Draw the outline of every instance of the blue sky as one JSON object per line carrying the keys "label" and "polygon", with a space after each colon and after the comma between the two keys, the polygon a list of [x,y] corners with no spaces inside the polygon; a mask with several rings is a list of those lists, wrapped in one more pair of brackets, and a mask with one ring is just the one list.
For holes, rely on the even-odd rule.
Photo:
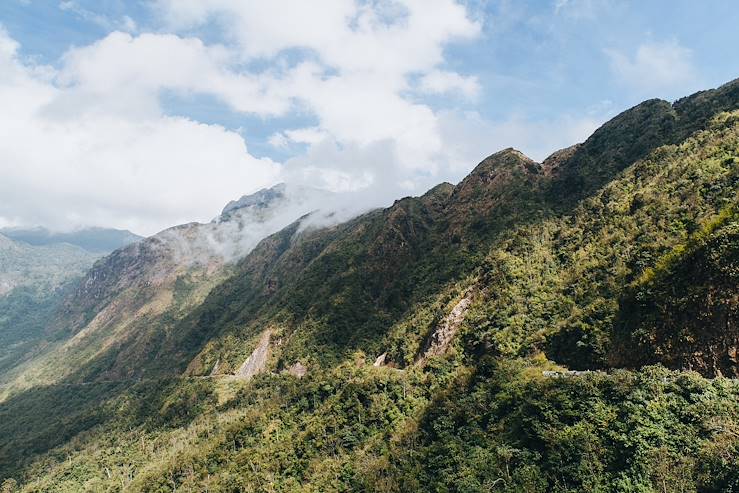
{"label": "blue sky", "polygon": [[12,108],[0,121],[11,137],[0,145],[5,203],[0,208],[0,224],[41,224],[60,229],[91,225],[119,226],[146,233],[180,222],[209,219],[230,199],[283,180],[339,191],[360,193],[370,205],[380,205],[403,195],[420,193],[440,180],[458,181],[483,157],[505,147],[514,146],[536,159],[586,138],[597,126],[624,109],[652,96],[671,100],[739,77],[739,2],[560,0],[519,1],[389,0],[258,1],[218,0],[6,0],[0,4],[0,98]]}

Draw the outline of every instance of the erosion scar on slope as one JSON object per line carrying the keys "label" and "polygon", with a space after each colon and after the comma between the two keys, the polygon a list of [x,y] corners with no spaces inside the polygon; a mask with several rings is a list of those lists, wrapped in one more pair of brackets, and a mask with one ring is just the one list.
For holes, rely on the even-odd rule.
{"label": "erosion scar on slope", "polygon": [[236,378],[246,379],[250,379],[254,376],[262,372],[266,366],[269,354],[271,334],[271,330],[267,329],[263,333],[256,348],[240,367],[236,374]]}

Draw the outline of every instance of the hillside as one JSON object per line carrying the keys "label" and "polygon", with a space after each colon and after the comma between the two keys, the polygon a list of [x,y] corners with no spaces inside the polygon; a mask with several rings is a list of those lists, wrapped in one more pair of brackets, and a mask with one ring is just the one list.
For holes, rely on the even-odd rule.
{"label": "hillside", "polygon": [[739,295],[739,217],[735,205],[723,211],[717,218],[689,237],[687,241],[658,260],[654,267],[646,270],[625,293],[615,325],[616,344],[613,353],[613,365],[635,367],[659,361],[668,367],[692,369],[705,374],[722,375],[733,378],[739,377],[739,364],[737,353],[739,346],[739,330],[737,326]]}
{"label": "hillside", "polygon": [[[736,491],[739,487],[739,384],[726,376],[737,375],[736,286],[736,212],[739,188],[739,81],[674,102],[649,100],[613,118],[584,142],[538,163],[510,148],[486,157],[459,185],[441,184],[420,197],[409,197],[339,224],[318,227],[309,214],[265,237],[233,264],[193,248],[206,225],[187,225],[119,251],[97,263],[57,313],[51,331],[64,336],[58,346],[0,378],[6,384],[0,410],[0,475],[15,478],[23,491],[432,491],[444,492],[523,491]],[[248,197],[226,207],[227,223],[241,205],[252,211]],[[185,247],[186,255],[174,254],[174,245]]]}
{"label": "hillside", "polygon": [[58,243],[40,246],[34,246],[14,240],[0,234],[0,373],[15,365],[42,336],[62,297],[72,284],[88,270],[98,256],[78,247],[64,243]]}
{"label": "hillside", "polygon": [[138,378],[144,370],[172,375],[172,367],[188,357],[178,343],[183,336],[176,328],[178,321],[202,302],[211,288],[227,277],[235,261],[247,254],[264,237],[282,228],[293,219],[315,209],[320,190],[296,189],[287,194],[285,184],[263,190],[228,204],[222,213],[209,224],[192,223],[174,227],[120,249],[99,260],[62,298],[45,328],[46,338],[23,364],[0,375],[0,382],[12,389],[40,383]]}

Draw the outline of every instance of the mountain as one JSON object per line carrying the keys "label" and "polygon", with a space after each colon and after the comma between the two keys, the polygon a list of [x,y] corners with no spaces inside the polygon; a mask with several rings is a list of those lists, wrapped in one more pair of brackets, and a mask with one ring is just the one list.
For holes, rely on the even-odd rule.
{"label": "mountain", "polygon": [[45,246],[64,243],[76,246],[95,254],[106,254],[142,239],[143,238],[129,231],[104,228],[88,228],[70,232],[55,232],[39,227],[30,229],[18,228],[6,228],[0,229],[0,233],[13,240],[35,246]]}
{"label": "mountain", "polygon": [[94,264],[73,290],[69,291],[46,328],[48,342],[24,365],[0,376],[0,383],[15,380],[20,385],[54,382],[64,378],[77,380],[134,378],[149,370],[167,374],[180,359],[185,348],[179,346],[184,333],[177,329],[178,321],[203,300],[211,288],[227,277],[236,261],[248,253],[263,238],[287,225],[292,220],[316,209],[327,198],[324,191],[280,185],[231,202],[216,219],[207,224],[191,223],[171,228],[117,250]]}
{"label": "mountain", "polygon": [[8,369],[17,364],[44,335],[62,299],[77,279],[89,269],[96,259],[121,247],[142,239],[127,231],[98,228],[85,229],[71,233],[55,233],[43,228],[24,229],[18,228],[0,229],[0,349],[0,371]]}
{"label": "mountain", "polygon": [[64,243],[35,246],[12,240],[0,233],[0,372],[16,363],[21,356],[42,336],[48,323],[62,296],[76,278],[81,277],[98,256],[75,246]]}
{"label": "mountain", "polygon": [[[739,80],[674,102],[649,100],[613,118],[585,141],[537,163],[513,148],[486,157],[459,185],[441,184],[420,197],[408,197],[343,222],[324,223],[311,206],[283,215],[270,205],[284,196],[280,188],[232,202],[212,224],[176,227],[100,259],[64,301],[48,330],[59,337],[36,357],[0,376],[0,475],[19,481],[23,491],[496,491],[736,491],[739,487],[739,386],[731,377],[737,374],[736,232],[739,183]],[[268,223],[276,220],[237,248],[248,225]]]}

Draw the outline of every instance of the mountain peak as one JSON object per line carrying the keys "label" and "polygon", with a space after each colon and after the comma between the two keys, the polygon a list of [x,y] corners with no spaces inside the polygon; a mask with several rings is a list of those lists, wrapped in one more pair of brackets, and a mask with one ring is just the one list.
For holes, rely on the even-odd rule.
{"label": "mountain peak", "polygon": [[471,182],[476,183],[482,180],[484,182],[492,182],[497,181],[502,176],[521,171],[526,175],[537,174],[541,173],[541,166],[519,150],[509,147],[493,154],[481,161],[473,170],[458,186],[458,188],[463,188]]}
{"label": "mountain peak", "polygon": [[285,197],[287,187],[285,183],[280,183],[269,188],[264,188],[252,194],[242,196],[239,200],[230,201],[224,208],[221,214],[221,218],[228,215],[235,210],[247,208],[266,208],[275,201]]}
{"label": "mountain peak", "polygon": [[535,162],[527,156],[521,151],[512,147],[508,147],[492,154],[483,160],[483,162],[490,160],[499,160],[507,158],[513,158],[526,161]]}

